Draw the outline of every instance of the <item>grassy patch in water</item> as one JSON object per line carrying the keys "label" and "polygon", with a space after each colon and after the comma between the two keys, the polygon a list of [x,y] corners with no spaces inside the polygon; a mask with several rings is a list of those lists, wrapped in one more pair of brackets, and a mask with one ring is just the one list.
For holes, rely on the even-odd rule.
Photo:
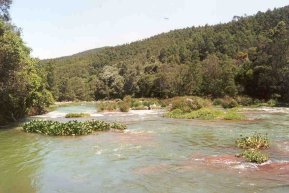
{"label": "grassy patch in water", "polygon": [[216,119],[225,120],[244,120],[245,118],[245,116],[238,113],[237,110],[231,110],[224,112],[224,111],[211,108],[201,108],[201,109],[189,112],[185,112],[180,109],[175,109],[170,112],[166,113],[164,116],[168,118],[187,119],[191,119],[210,120],[218,120]]}
{"label": "grassy patch in water", "polygon": [[244,158],[246,161],[259,164],[263,163],[269,160],[268,155],[267,155],[263,153],[258,150],[247,150],[243,152],[239,155],[239,156]]}
{"label": "grassy patch in water", "polygon": [[45,135],[56,136],[66,136],[83,135],[87,135],[92,133],[96,131],[107,131],[111,129],[124,130],[128,127],[127,126],[119,123],[108,123],[103,121],[99,121],[93,120],[82,122],[75,121],[71,121],[63,123],[55,121],[35,120],[32,121],[27,123],[26,122],[23,126],[23,130],[26,132],[31,133],[36,133]]}
{"label": "grassy patch in water", "polygon": [[79,118],[90,117],[90,114],[84,113],[69,113],[65,115],[65,118]]}
{"label": "grassy patch in water", "polygon": [[267,135],[263,136],[260,134],[254,134],[253,136],[249,136],[245,137],[241,136],[240,138],[236,140],[236,146],[242,149],[251,149],[255,150],[260,149],[265,149],[269,148],[269,141]]}
{"label": "grassy patch in water", "polygon": [[229,110],[223,115],[223,119],[226,120],[244,120],[247,118],[242,114],[238,113],[236,109],[231,109]]}

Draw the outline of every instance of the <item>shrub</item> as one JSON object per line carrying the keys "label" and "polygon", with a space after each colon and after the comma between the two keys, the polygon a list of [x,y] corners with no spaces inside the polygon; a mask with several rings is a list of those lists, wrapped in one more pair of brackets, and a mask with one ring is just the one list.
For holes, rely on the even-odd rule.
{"label": "shrub", "polygon": [[77,118],[90,117],[90,114],[84,113],[69,113],[65,115],[65,118]]}
{"label": "shrub", "polygon": [[99,112],[108,111],[112,112],[110,111],[117,111],[118,107],[118,103],[115,101],[105,101],[101,102],[98,102],[97,105],[97,111]]}
{"label": "shrub", "polygon": [[244,157],[246,161],[259,164],[263,163],[267,161],[268,161],[268,155],[264,154],[261,152],[257,150],[247,150],[243,152],[238,156]]}
{"label": "shrub", "polygon": [[129,103],[125,101],[122,101],[118,103],[119,110],[122,112],[129,112],[130,108],[130,104]]}
{"label": "shrub", "polygon": [[182,118],[183,114],[184,114],[182,110],[178,109],[174,109],[174,110],[165,114],[164,116],[170,118]]}
{"label": "shrub", "polygon": [[217,106],[222,104],[222,99],[218,98],[213,100],[213,105]]}
{"label": "shrub", "polygon": [[131,104],[132,100],[132,97],[130,96],[125,96],[123,99],[123,101],[129,104]]}
{"label": "shrub", "polygon": [[240,96],[236,97],[236,100],[239,105],[245,106],[249,106],[254,104],[254,100],[252,98],[245,96]]}
{"label": "shrub", "polygon": [[222,103],[221,104],[223,108],[233,108],[238,106],[238,104],[236,100],[230,97],[224,97],[226,98],[222,99]]}
{"label": "shrub", "polygon": [[269,107],[273,107],[277,106],[278,103],[277,100],[271,99],[268,101],[267,100],[267,104]]}
{"label": "shrub", "polygon": [[171,110],[178,109],[182,110],[184,113],[188,113],[192,111],[201,109],[201,108],[209,106],[210,102],[207,100],[197,97],[176,97],[171,100],[172,108]]}
{"label": "shrub", "polygon": [[33,121],[26,123],[23,125],[23,129],[25,132],[43,134],[43,135],[58,136],[68,136],[81,135],[85,135],[90,134],[96,131],[106,131],[110,129],[115,129],[122,130],[126,129],[126,126],[122,124],[117,123],[113,123],[111,124],[103,121],[99,121],[93,120],[82,122],[75,121],[71,121],[64,123],[59,122],[55,121],[33,120]]}
{"label": "shrub", "polygon": [[262,136],[261,134],[255,134],[252,136],[246,137],[242,137],[242,136],[238,139],[236,141],[236,146],[242,149],[255,149],[253,150],[261,149],[265,149],[269,148],[269,141],[266,133],[266,136]]}

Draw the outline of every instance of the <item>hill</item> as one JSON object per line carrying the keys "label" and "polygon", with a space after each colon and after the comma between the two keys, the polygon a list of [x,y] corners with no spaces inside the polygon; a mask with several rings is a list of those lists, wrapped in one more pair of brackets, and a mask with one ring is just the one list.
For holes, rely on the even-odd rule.
{"label": "hill", "polygon": [[288,41],[289,33],[288,29],[289,23],[289,6],[278,9],[270,10],[264,13],[260,12],[253,16],[243,17],[235,17],[231,22],[212,26],[194,27],[176,30],[129,44],[113,47],[106,47],[87,51],[71,56],[40,61],[40,65],[43,70],[48,86],[57,101],[70,100],[90,100],[106,98],[121,98],[125,95],[131,95],[137,97],[169,97],[187,95],[192,95],[218,97],[241,95],[247,95],[255,98],[266,99],[274,98],[284,102],[289,102],[289,86]]}

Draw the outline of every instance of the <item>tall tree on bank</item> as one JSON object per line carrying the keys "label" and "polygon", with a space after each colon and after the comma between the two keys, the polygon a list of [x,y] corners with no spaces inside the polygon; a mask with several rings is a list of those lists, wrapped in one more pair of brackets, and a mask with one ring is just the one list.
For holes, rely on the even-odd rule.
{"label": "tall tree on bank", "polygon": [[30,49],[25,46],[20,36],[20,32],[5,20],[8,19],[8,11],[11,1],[0,0],[1,15],[3,11],[3,18],[0,19],[0,125],[23,118],[29,113],[34,114],[42,113],[47,105],[49,105],[53,100],[51,93],[46,88],[46,84],[39,75],[40,71],[36,65],[36,60],[30,58]]}

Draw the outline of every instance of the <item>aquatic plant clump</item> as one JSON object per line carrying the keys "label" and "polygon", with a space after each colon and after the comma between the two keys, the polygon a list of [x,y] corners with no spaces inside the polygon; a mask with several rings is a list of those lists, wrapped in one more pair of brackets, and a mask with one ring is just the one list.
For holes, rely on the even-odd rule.
{"label": "aquatic plant clump", "polygon": [[79,118],[90,117],[90,114],[86,113],[69,113],[65,115],[65,118]]}
{"label": "aquatic plant clump", "polygon": [[97,131],[107,131],[111,129],[123,130],[127,128],[127,126],[119,123],[108,123],[103,121],[99,121],[93,120],[82,122],[75,121],[71,121],[63,123],[55,121],[35,120],[32,121],[24,124],[23,127],[23,131],[30,133],[36,133],[45,135],[56,136],[68,136],[83,135],[87,135]]}
{"label": "aquatic plant clump", "polygon": [[243,152],[239,155],[239,157],[243,157],[246,161],[254,163],[261,164],[269,160],[268,155],[264,154],[261,152],[257,150],[247,150]]}
{"label": "aquatic plant clump", "polygon": [[267,135],[265,136],[260,135],[262,134],[254,134],[253,136],[243,137],[242,136],[238,139],[236,141],[236,146],[242,149],[255,149],[253,150],[261,149],[265,149],[269,148],[269,141]]}

